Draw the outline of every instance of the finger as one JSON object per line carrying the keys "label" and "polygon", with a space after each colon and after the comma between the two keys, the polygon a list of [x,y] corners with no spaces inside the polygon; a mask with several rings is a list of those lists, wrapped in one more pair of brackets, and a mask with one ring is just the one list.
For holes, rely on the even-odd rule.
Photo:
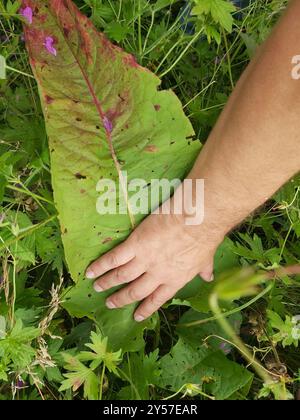
{"label": "finger", "polygon": [[106,303],[107,307],[111,309],[118,308],[122,307],[131,303],[139,301],[150,295],[157,287],[157,283],[153,282],[153,277],[149,274],[144,274],[130,285],[122,289],[111,296],[107,299]]}
{"label": "finger", "polygon": [[212,282],[214,279],[214,275],[213,271],[214,267],[213,268],[213,263],[211,263],[203,270],[199,273],[200,277],[205,281],[208,282]]}
{"label": "finger", "polygon": [[104,291],[121,284],[128,283],[142,276],[145,272],[145,267],[137,262],[135,258],[128,263],[117,268],[104,275],[94,283],[94,289],[98,292]]}
{"label": "finger", "polygon": [[177,290],[172,288],[166,285],[161,285],[149,296],[145,300],[138,308],[135,313],[134,317],[137,322],[141,322],[150,316],[160,308],[163,304],[174,296]]}
{"label": "finger", "polygon": [[135,256],[135,252],[131,242],[128,240],[118,246],[101,257],[89,266],[86,272],[86,277],[89,279],[94,279],[101,276],[105,273],[111,270],[127,263],[132,260]]}

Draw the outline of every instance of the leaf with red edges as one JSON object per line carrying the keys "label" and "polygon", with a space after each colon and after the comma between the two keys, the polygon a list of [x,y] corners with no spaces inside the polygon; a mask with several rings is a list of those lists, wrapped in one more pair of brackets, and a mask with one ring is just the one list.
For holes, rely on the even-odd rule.
{"label": "leaf with red edges", "polygon": [[[126,179],[122,172],[127,171],[129,183],[132,179],[141,178],[148,184],[154,179],[182,179],[190,169],[200,149],[200,143],[189,140],[194,134],[192,126],[183,111],[179,100],[173,92],[157,90],[161,82],[153,73],[138,65],[134,58],[107,40],[78,9],[71,0],[23,0],[22,9],[32,10],[32,19],[25,24],[25,37],[31,65],[38,84],[49,140],[51,155],[52,179],[55,202],[58,209],[66,258],[72,277],[77,284],[68,294],[65,306],[73,315],[95,317],[97,312],[97,320],[112,336],[111,320],[117,329],[121,322],[126,336],[126,329],[136,337],[137,331],[133,328],[132,309],[124,311],[127,319],[121,321],[122,313],[105,315],[104,300],[107,294],[95,295],[90,284],[84,284],[84,272],[89,263],[124,240],[145,215],[135,215],[130,206],[130,198],[126,192]],[[125,205],[125,214],[109,215],[99,215],[95,209],[99,193],[96,188],[99,180],[107,178],[115,182]],[[110,337],[116,346],[123,343],[116,337]],[[106,317],[105,325],[100,322]]]}

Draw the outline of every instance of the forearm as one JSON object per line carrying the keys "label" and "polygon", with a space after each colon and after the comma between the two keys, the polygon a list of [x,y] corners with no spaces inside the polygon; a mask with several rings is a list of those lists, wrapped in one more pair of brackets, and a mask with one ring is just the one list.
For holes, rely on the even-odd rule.
{"label": "forearm", "polygon": [[300,2],[296,0],[291,3],[286,13],[277,26],[268,41],[263,45],[255,58],[243,75],[197,161],[189,177],[194,179],[201,178],[205,180],[205,224],[213,228],[216,224],[223,227],[225,233],[243,220],[246,216],[272,196],[274,192],[300,169],[300,81],[292,79],[292,57],[300,53]]}

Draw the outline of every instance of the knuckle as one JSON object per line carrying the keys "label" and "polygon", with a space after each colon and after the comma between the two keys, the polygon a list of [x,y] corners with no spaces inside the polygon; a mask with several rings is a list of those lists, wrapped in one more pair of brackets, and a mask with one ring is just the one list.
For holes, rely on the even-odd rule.
{"label": "knuckle", "polygon": [[159,290],[151,295],[150,299],[152,306],[157,307],[159,307],[163,305],[166,301],[165,295],[164,297]]}
{"label": "knuckle", "polygon": [[115,273],[114,278],[113,280],[112,278],[112,281],[116,280],[118,283],[122,281],[123,279],[122,271],[120,269],[116,269],[114,275]]}
{"label": "knuckle", "polygon": [[128,292],[128,296],[131,301],[136,301],[140,300],[140,295],[136,290],[135,288],[129,288],[127,294]]}
{"label": "knuckle", "polygon": [[155,307],[160,306],[164,303],[162,299],[158,294],[154,293],[155,294],[152,294],[150,298],[150,302],[151,306]]}
{"label": "knuckle", "polygon": [[108,262],[111,267],[117,266],[119,265],[118,262],[118,257],[116,253],[114,252],[113,252],[109,255],[109,259]]}

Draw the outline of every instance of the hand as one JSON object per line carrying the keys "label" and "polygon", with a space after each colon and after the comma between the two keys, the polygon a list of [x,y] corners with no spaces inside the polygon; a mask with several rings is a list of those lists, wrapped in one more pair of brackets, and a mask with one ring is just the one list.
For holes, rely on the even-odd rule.
{"label": "hand", "polygon": [[221,241],[221,237],[216,238],[212,232],[207,230],[204,225],[196,226],[189,226],[185,225],[183,216],[174,215],[150,214],[136,229],[126,241],[94,262],[87,270],[86,277],[92,279],[99,278],[94,282],[94,287],[97,292],[101,292],[122,284],[129,284],[112,295],[105,301],[109,309],[119,308],[137,301],[143,301],[136,311],[134,316],[136,321],[140,322],[147,318],[157,310],[180,289],[198,274],[206,281],[213,281],[213,260],[216,249]]}

